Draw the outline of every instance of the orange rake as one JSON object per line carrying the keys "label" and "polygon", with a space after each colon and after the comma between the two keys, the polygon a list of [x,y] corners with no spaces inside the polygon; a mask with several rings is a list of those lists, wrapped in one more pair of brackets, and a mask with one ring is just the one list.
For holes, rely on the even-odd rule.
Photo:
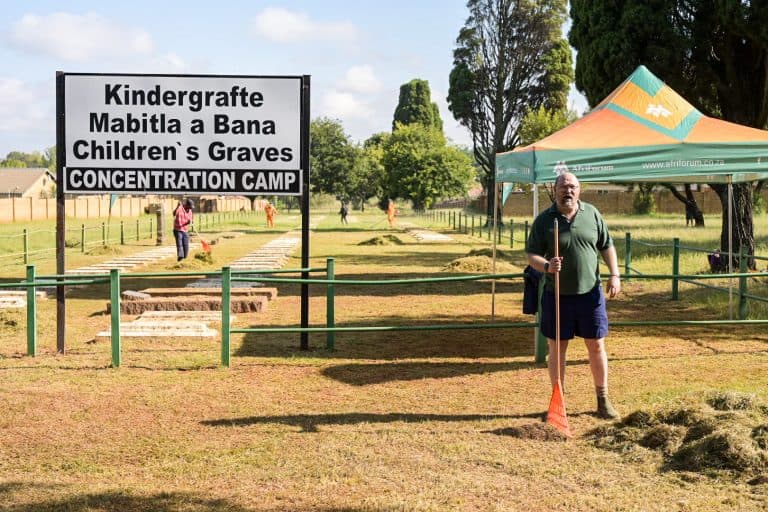
{"label": "orange rake", "polygon": [[211,253],[212,250],[210,245],[207,241],[203,239],[197,230],[193,227],[193,231],[200,241],[201,245],[202,248],[205,253]]}
{"label": "orange rake", "polygon": [[[560,292],[559,271],[554,275],[555,283],[555,350],[557,378],[551,398],[547,415],[547,423],[552,425],[564,434],[568,438],[572,437],[568,422],[560,377]],[[554,254],[555,258],[559,258],[559,231],[557,218],[554,222]]]}

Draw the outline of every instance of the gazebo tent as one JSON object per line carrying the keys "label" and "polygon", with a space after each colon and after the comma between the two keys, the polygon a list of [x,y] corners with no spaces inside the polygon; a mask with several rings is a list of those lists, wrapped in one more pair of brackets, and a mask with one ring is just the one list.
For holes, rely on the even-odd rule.
{"label": "gazebo tent", "polygon": [[[768,131],[748,127],[705,116],[642,65],[590,112],[570,125],[533,144],[496,155],[496,183],[552,183],[561,172],[572,172],[582,182],[636,182],[643,181],[677,183],[728,183],[728,252],[733,253],[731,228],[732,208],[732,183],[768,179]],[[730,273],[732,259],[728,258]]]}
{"label": "gazebo tent", "polygon": [[639,67],[593,110],[570,125],[537,142],[496,156],[496,182],[539,183],[552,182],[560,172],[571,171],[583,182],[630,182],[647,181],[677,183],[741,182],[768,179],[768,132],[705,116],[643,66]]}

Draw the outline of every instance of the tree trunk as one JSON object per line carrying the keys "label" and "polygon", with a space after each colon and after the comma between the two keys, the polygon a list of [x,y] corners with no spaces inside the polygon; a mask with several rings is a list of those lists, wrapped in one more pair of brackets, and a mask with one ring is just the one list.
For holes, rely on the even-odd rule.
{"label": "tree trunk", "polygon": [[[755,266],[754,254],[755,246],[752,211],[752,185],[748,183],[733,184],[732,243],[733,254],[732,259],[733,272],[737,272],[739,268],[739,260],[738,255],[742,246],[745,250],[749,256],[747,268],[754,270]],[[721,184],[710,184],[711,188],[718,194],[722,205],[723,217],[721,232],[720,252],[724,255],[728,253],[728,196],[727,185]],[[721,257],[721,271],[728,271],[728,261],[727,257]]]}
{"label": "tree trunk", "polygon": [[486,202],[486,215],[488,220],[490,225],[490,219],[492,219],[494,214],[495,198],[495,189],[496,185],[495,178],[495,174],[488,177],[486,192],[487,201]]}
{"label": "tree trunk", "polygon": [[[686,221],[688,220],[688,214],[692,215],[695,222],[695,227],[705,227],[705,224],[703,214],[698,205],[693,195],[690,184],[685,184],[685,197],[676,189],[674,185],[668,184],[663,184],[663,186],[669,190],[675,197],[685,205],[686,209]],[[687,221],[686,226],[688,225]]]}

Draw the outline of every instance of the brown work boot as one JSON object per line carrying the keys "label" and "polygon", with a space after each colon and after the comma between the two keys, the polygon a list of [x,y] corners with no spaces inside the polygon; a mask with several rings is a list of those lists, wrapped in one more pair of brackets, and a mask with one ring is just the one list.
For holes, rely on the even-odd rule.
{"label": "brown work boot", "polygon": [[606,396],[597,396],[597,416],[602,419],[611,420],[620,420],[620,415],[612,405],[608,397]]}

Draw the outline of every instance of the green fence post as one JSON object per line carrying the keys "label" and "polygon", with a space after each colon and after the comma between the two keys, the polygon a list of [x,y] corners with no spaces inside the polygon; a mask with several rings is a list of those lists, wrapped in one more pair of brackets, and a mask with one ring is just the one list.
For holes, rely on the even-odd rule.
{"label": "green fence post", "polygon": [[149,219],[149,238],[152,238],[153,236],[154,231],[153,226],[153,219],[151,216]]}
{"label": "green fence post", "polygon": [[110,297],[111,319],[111,340],[112,362],[112,367],[120,367],[121,363],[121,350],[120,327],[120,286],[119,269],[110,269]]}
{"label": "green fence post", "polygon": [[[326,326],[330,328],[335,327],[335,288],[334,284],[329,282],[327,285],[327,291]],[[330,256],[327,260],[327,278],[330,282],[335,279],[335,259]],[[326,334],[326,350],[334,350],[335,342],[335,332],[329,330]]]}
{"label": "green fence post", "polygon": [[[745,275],[739,277],[739,319],[743,320],[747,318],[748,311],[747,304],[747,278]],[[739,265],[739,272],[742,274],[746,274],[748,270],[747,265],[747,252],[744,246],[740,246]]]}
{"label": "green fence post", "polygon": [[222,334],[221,357],[221,365],[227,368],[230,368],[231,344],[231,335],[230,331],[231,325],[231,319],[230,315],[231,309],[231,268],[228,266],[222,268],[222,296],[221,300],[222,310]]}
{"label": "green fence post", "polygon": [[542,334],[540,329],[541,311],[541,299],[543,294],[545,278],[543,274],[539,280],[538,293],[538,303],[539,307],[537,308],[536,319],[537,326],[535,328],[535,361],[537,364],[545,362],[548,352],[548,342],[546,337]]}
{"label": "green fence post", "polygon": [[106,233],[106,225],[103,221],[101,224],[102,238],[102,246],[105,247],[107,246]]}
{"label": "green fence post", "polygon": [[[33,284],[27,287],[27,355],[33,357],[37,355],[37,331],[36,314],[37,310],[36,303],[36,288]],[[27,283],[34,283],[36,278],[34,265],[29,265],[26,269],[26,279]]]}
{"label": "green fence post", "polygon": [[85,253],[85,228],[84,224],[81,224],[81,253]]}
{"label": "green fence post", "polygon": [[672,271],[673,275],[672,286],[672,300],[679,300],[679,281],[678,277],[679,271],[679,264],[680,242],[680,238],[673,238],[673,266]]}
{"label": "green fence post", "polygon": [[25,265],[27,265],[29,261],[29,254],[28,256],[29,244],[28,231],[25,227],[25,229],[23,229],[23,260]]}
{"label": "green fence post", "polygon": [[631,260],[631,233],[626,231],[625,236],[625,273],[624,280],[625,282],[629,281],[630,276]]}
{"label": "green fence post", "polygon": [[472,215],[471,228],[471,236],[475,237],[474,236],[475,228],[475,217],[476,216]]}
{"label": "green fence post", "polygon": [[509,227],[510,229],[510,249],[514,249],[514,223],[513,219],[510,219]]}

